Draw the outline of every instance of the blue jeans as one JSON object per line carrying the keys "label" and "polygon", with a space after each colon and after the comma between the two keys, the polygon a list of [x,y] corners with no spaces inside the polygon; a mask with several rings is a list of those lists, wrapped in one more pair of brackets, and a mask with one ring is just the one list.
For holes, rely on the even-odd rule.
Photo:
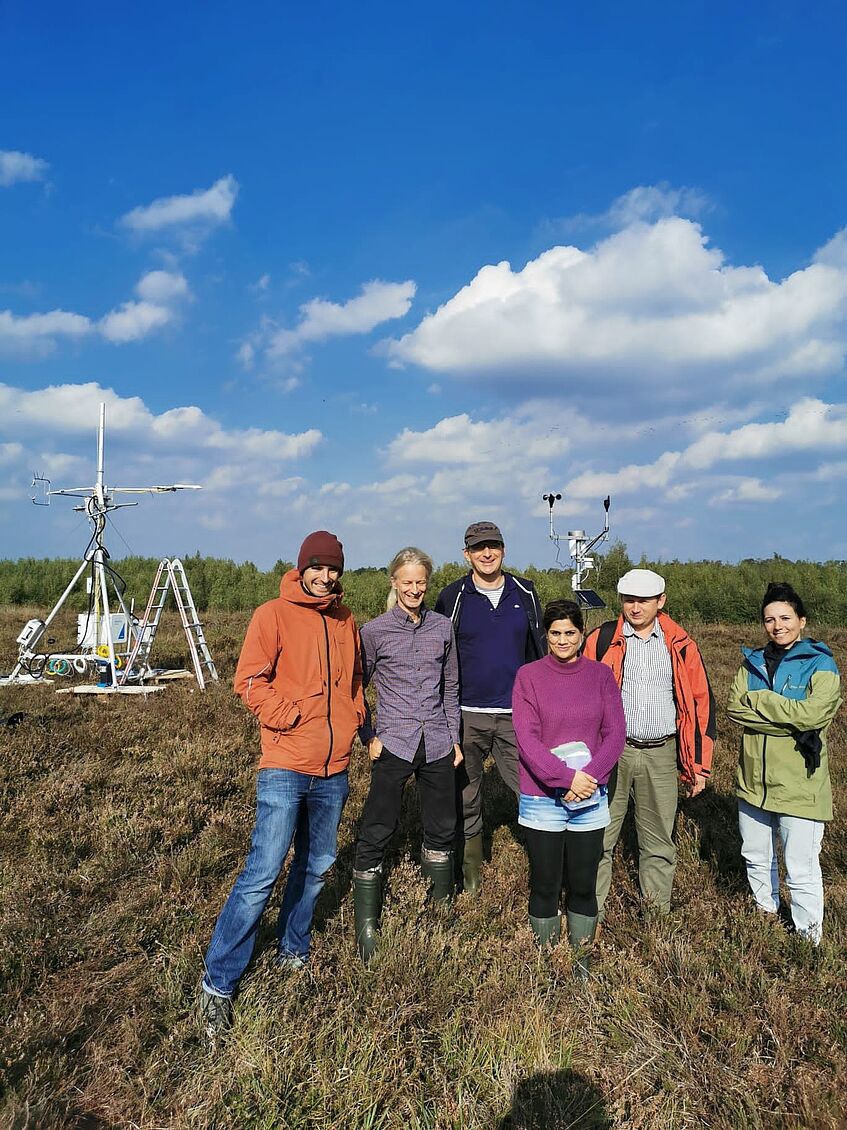
{"label": "blue jeans", "polygon": [[336,859],[338,825],[349,793],[347,770],[329,777],[312,776],[287,769],[263,769],[258,773],[256,819],[249,855],[219,916],[205,959],[204,989],[215,995],[231,998],[252,955],[259,922],[293,841],[294,852],[278,917],[278,943],[280,955],[308,959],[313,913],[326,874]]}
{"label": "blue jeans", "polygon": [[787,886],[791,895],[791,914],[795,929],[816,944],[820,944],[824,911],[823,882],[819,859],[824,828],[824,822],[766,811],[739,799],[739,825],[742,838],[742,855],[746,865],[749,884],[757,904],[767,913],[777,913],[780,904],[778,864],[776,850],[777,836],[782,840]]}

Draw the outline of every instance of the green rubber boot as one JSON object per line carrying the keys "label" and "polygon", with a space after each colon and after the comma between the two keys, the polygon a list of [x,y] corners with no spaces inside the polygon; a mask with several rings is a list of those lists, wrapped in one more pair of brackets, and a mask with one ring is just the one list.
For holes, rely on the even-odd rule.
{"label": "green rubber boot", "polygon": [[480,886],[480,868],[483,861],[483,841],[481,833],[464,841],[462,868],[464,892],[471,898],[478,897]]}
{"label": "green rubber boot", "polygon": [[378,943],[383,891],[383,879],[380,868],[362,871],[353,870],[354,921],[357,949],[362,962],[367,965],[376,950]]}
{"label": "green rubber boot", "polygon": [[547,918],[538,918],[529,914],[529,922],[538,944],[542,948],[548,945],[554,946],[559,942],[561,931],[561,916],[557,915]]}
{"label": "green rubber boot", "polygon": [[448,903],[453,899],[455,891],[454,864],[454,853],[450,851],[443,851],[431,849],[424,847],[421,854],[421,869],[425,878],[431,882],[431,895],[433,902],[441,904]]}
{"label": "green rubber boot", "polygon": [[597,916],[590,917],[568,911],[566,916],[569,942],[576,954],[576,958],[574,970],[577,979],[584,982],[588,981],[590,973],[591,949],[595,936],[598,922]]}

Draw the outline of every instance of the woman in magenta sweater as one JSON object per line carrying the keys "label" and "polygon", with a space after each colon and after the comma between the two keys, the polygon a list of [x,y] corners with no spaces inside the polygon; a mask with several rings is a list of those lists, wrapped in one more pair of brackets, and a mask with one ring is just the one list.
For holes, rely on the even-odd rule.
{"label": "woman in magenta sweater", "polygon": [[576,969],[579,977],[586,980],[589,970],[588,946],[593,941],[597,922],[596,875],[602,853],[604,830],[609,821],[606,783],[622,752],[627,734],[620,691],[609,667],[579,655],[584,638],[584,621],[580,607],[573,601],[559,600],[548,603],[543,617],[549,652],[543,659],[524,665],[518,672],[513,693],[513,721],[518,744],[520,789],[519,822],[525,829],[530,868],[529,921],[539,943],[555,943],[560,935],[559,899],[564,877],[567,894],[566,913],[569,942],[579,950]]}

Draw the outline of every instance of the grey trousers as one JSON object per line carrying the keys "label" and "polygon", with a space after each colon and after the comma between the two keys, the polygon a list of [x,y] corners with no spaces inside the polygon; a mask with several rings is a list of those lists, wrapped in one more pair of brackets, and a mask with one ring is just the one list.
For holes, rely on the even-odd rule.
{"label": "grey trousers", "polygon": [[597,886],[598,909],[601,916],[611,883],[612,855],[618,840],[631,796],[634,800],[635,823],[639,856],[639,882],[642,896],[662,913],[670,911],[671,894],[676,865],[676,850],[672,839],[679,795],[676,739],[672,738],[661,747],[643,750],[627,745],[609,780],[610,823],[605,830],[603,855],[598,869]]}
{"label": "grey trousers", "polygon": [[520,792],[518,773],[518,755],[511,714],[481,713],[462,711],[462,751],[465,759],[460,767],[458,776],[462,787],[462,803],[465,839],[470,839],[482,833],[482,799],[481,790],[485,759],[491,753],[503,781],[517,798]]}

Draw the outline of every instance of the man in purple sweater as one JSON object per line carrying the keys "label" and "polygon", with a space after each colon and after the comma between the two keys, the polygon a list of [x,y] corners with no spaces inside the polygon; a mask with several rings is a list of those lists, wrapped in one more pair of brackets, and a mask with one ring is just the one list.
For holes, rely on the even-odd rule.
{"label": "man in purple sweater", "polygon": [[576,971],[583,980],[588,974],[588,955],[584,947],[593,940],[597,923],[596,880],[609,813],[606,783],[625,746],[626,730],[621,694],[610,669],[579,654],[585,636],[582,611],[574,601],[560,600],[547,604],[543,620],[549,652],[546,657],[522,667],[517,674],[512,698],[514,726],[518,744],[520,793],[519,822],[525,829],[530,866],[529,922],[540,944],[557,941],[560,934],[559,898],[564,876],[567,893],[566,910],[569,940],[574,947],[581,948]]}

